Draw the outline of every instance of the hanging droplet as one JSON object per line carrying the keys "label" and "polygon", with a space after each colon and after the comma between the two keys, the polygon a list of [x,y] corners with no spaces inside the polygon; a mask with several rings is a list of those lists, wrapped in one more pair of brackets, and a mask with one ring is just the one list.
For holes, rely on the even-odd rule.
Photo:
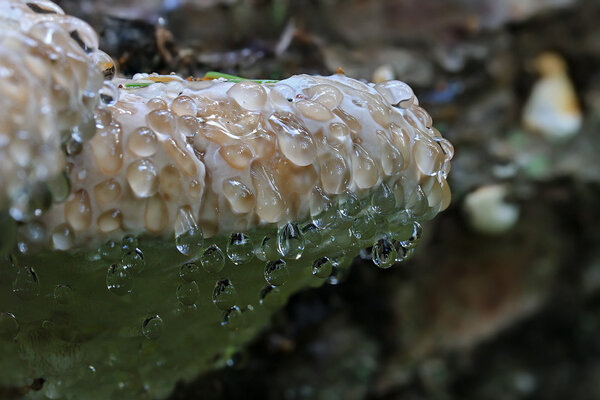
{"label": "hanging droplet", "polygon": [[182,254],[187,255],[193,255],[200,251],[204,240],[202,231],[199,227],[195,226],[190,228],[176,237],[176,247],[178,251]]}
{"label": "hanging droplet", "polygon": [[211,244],[203,253],[200,260],[202,266],[206,272],[211,273],[217,273],[221,271],[224,267],[225,263],[225,256],[220,248],[215,244]]}
{"label": "hanging droplet", "polygon": [[382,238],[376,242],[373,246],[372,253],[372,259],[375,264],[379,267],[383,269],[387,269],[394,265],[396,258],[396,250],[393,244],[386,238]]}
{"label": "hanging droplet", "polygon": [[244,233],[237,232],[232,234],[226,250],[228,258],[236,265],[239,265],[251,260],[253,256],[253,246],[250,237]]}
{"label": "hanging droplet", "polygon": [[400,263],[407,260],[411,258],[414,253],[415,248],[407,248],[402,245],[402,242],[396,240],[392,240],[392,242],[396,250],[396,260],[395,258],[396,263]]}
{"label": "hanging droplet", "polygon": [[276,261],[272,261],[267,263],[265,267],[264,275],[265,279],[270,285],[275,286],[280,286],[284,284],[289,278],[289,271],[286,262],[282,260],[278,260]]}
{"label": "hanging droplet", "polygon": [[193,305],[196,301],[199,294],[199,289],[197,283],[194,281],[190,282],[186,282],[179,285],[176,290],[176,294],[177,298],[181,304],[189,306]]}
{"label": "hanging droplet", "polygon": [[17,275],[13,283],[13,292],[20,298],[25,301],[29,301],[39,295],[39,283],[37,275],[34,269],[30,267],[25,266],[23,267],[18,267]]}
{"label": "hanging droplet", "polygon": [[100,91],[100,98],[103,104],[107,106],[111,106],[115,104],[118,100],[119,96],[119,91],[117,87],[113,82],[109,81],[104,81],[103,86]]}
{"label": "hanging droplet", "polygon": [[222,310],[226,310],[235,305],[237,298],[237,292],[235,288],[231,282],[227,279],[219,279],[216,283],[213,293],[212,301],[218,308]]}
{"label": "hanging droplet", "polygon": [[392,213],[395,209],[396,201],[394,193],[392,192],[387,184],[383,183],[371,194],[371,209],[374,213],[382,215],[388,215]]}
{"label": "hanging droplet", "polygon": [[281,256],[279,252],[277,240],[275,240],[271,235],[266,235],[263,239],[260,246],[255,250],[255,256],[262,261],[274,261],[280,258]]}
{"label": "hanging droplet", "polygon": [[305,247],[312,248],[316,246],[321,243],[323,238],[321,230],[317,226],[312,223],[308,223],[302,227],[302,232],[304,239],[305,243]]}
{"label": "hanging droplet", "polygon": [[135,275],[139,274],[143,270],[145,266],[145,262],[143,254],[140,250],[136,248],[135,250],[127,251],[123,253],[121,260],[121,265]]}
{"label": "hanging droplet", "polygon": [[0,312],[0,338],[7,340],[13,340],[17,335],[19,331],[19,324],[14,314],[7,312]]}
{"label": "hanging droplet", "polygon": [[330,276],[332,272],[333,268],[333,264],[328,257],[323,257],[318,259],[313,263],[312,270],[313,275],[319,278],[326,278]]}
{"label": "hanging droplet", "polygon": [[124,236],[121,242],[121,247],[123,252],[132,251],[138,248],[139,247],[138,238],[132,235],[127,235],[125,236]]}
{"label": "hanging droplet", "polygon": [[71,183],[69,177],[67,173],[61,173],[48,181],[48,187],[52,196],[53,203],[61,203],[65,201],[71,192]]}
{"label": "hanging droplet", "polygon": [[297,224],[289,222],[288,223],[279,228],[278,237],[278,248],[280,253],[284,258],[294,260],[299,259],[301,256],[305,245],[303,236]]}
{"label": "hanging droplet", "polygon": [[182,279],[187,282],[190,282],[198,280],[201,278],[201,270],[199,266],[195,263],[184,263],[180,268],[179,274]]}
{"label": "hanging droplet", "polygon": [[162,319],[159,315],[155,315],[149,317],[145,319],[142,325],[142,333],[147,339],[151,340],[155,340],[159,339],[162,335],[164,328],[164,324]]}
{"label": "hanging droplet", "polygon": [[116,295],[121,296],[131,292],[133,283],[132,272],[119,263],[120,264],[113,264],[109,267],[107,272],[106,281],[107,289],[112,293]]}
{"label": "hanging droplet", "polygon": [[329,199],[322,192],[319,188],[315,188],[311,193],[310,208],[313,224],[320,229],[326,229],[336,224],[338,217],[338,212]]}
{"label": "hanging droplet", "polygon": [[284,302],[284,299],[279,288],[271,285],[268,285],[262,289],[259,296],[259,303],[269,309],[273,310],[278,308],[282,306]]}
{"label": "hanging droplet", "polygon": [[410,238],[406,240],[401,242],[402,246],[408,249],[412,249],[416,247],[422,235],[422,226],[417,221],[413,222],[413,227],[412,234]]}

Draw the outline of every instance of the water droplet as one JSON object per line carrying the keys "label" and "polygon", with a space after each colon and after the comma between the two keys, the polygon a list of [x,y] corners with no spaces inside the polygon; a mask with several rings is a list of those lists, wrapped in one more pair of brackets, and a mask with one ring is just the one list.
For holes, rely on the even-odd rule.
{"label": "water droplet", "polygon": [[312,219],[313,224],[320,229],[325,229],[335,224],[339,216],[338,211],[333,205],[331,201],[319,190],[316,188],[312,191],[311,198],[311,202],[310,206]]}
{"label": "water droplet", "polygon": [[52,204],[52,195],[48,187],[45,183],[38,183],[29,186],[14,195],[12,201],[9,211],[10,216],[17,221],[28,221],[35,217],[41,216],[44,212],[48,210]]}
{"label": "water droplet", "polygon": [[108,269],[106,279],[107,289],[111,292],[119,296],[126,294],[131,292],[133,281],[132,275],[132,271],[125,267],[120,263],[118,264],[112,264]]}
{"label": "water droplet", "polygon": [[19,332],[19,324],[16,318],[12,313],[6,312],[0,312],[0,338],[7,340],[13,340]]}
{"label": "water droplet", "polygon": [[124,236],[121,242],[122,251],[124,252],[136,250],[138,247],[138,238],[132,235],[127,235],[125,236]]}
{"label": "water droplet", "polygon": [[227,246],[227,256],[235,265],[239,265],[244,263],[252,259],[253,255],[253,246],[250,237],[244,233],[233,233]]}
{"label": "water droplet", "polygon": [[30,267],[24,266],[26,267],[19,267],[17,271],[17,275],[13,283],[13,292],[20,298],[25,301],[30,300],[39,295],[39,283],[37,275],[34,269]]}
{"label": "water droplet", "polygon": [[413,248],[407,248],[402,245],[402,242],[396,240],[392,240],[392,242],[396,250],[396,256],[395,261],[398,263],[405,261],[413,256],[415,249]]}
{"label": "water droplet", "polygon": [[199,294],[199,289],[197,283],[194,281],[190,282],[186,282],[181,284],[177,287],[176,294],[177,298],[181,304],[189,306],[193,305],[196,301]]}
{"label": "water droplet", "polygon": [[267,263],[265,267],[264,275],[265,279],[270,285],[275,286],[280,286],[284,284],[289,278],[289,271],[286,262],[282,260],[278,260],[276,261],[272,261]]}
{"label": "water droplet", "polygon": [[213,293],[212,299],[214,304],[221,310],[226,310],[233,306],[237,299],[237,292],[235,288],[231,282],[227,279],[219,279],[216,283]]}
{"label": "water droplet", "polygon": [[117,86],[113,82],[109,81],[104,81],[103,86],[100,91],[100,98],[103,104],[107,106],[112,106],[118,101],[119,93]]}
{"label": "water droplet", "polygon": [[204,241],[202,230],[198,227],[193,227],[177,236],[175,240],[177,250],[182,254],[190,256],[195,254],[201,250]]}
{"label": "water droplet", "polygon": [[156,340],[160,338],[163,332],[164,328],[164,324],[162,319],[159,315],[155,315],[149,317],[145,319],[142,325],[142,332],[144,336],[150,340]]}
{"label": "water droplet", "polygon": [[301,257],[305,245],[303,236],[297,224],[290,222],[280,227],[278,234],[278,248],[280,253],[284,258],[293,260],[298,259]]}
{"label": "water droplet", "polygon": [[121,246],[112,240],[109,240],[101,246],[98,251],[100,256],[103,260],[111,262],[112,261],[118,260],[121,253]]}
{"label": "water droplet", "polygon": [[272,236],[268,235],[263,238],[260,246],[255,250],[256,257],[263,261],[274,261],[280,258],[281,256],[279,252],[278,247],[277,241]]}
{"label": "water droplet", "polygon": [[225,257],[222,251],[216,244],[212,244],[204,251],[201,257],[200,261],[202,266],[206,272],[211,273],[217,273],[221,271],[224,267],[225,263]]}
{"label": "water droplet", "polygon": [[384,215],[388,215],[394,212],[396,203],[395,196],[387,184],[382,183],[371,195],[371,209],[374,213]]}
{"label": "water droplet", "polygon": [[224,314],[223,321],[220,325],[233,329],[238,329],[244,325],[244,316],[241,310],[238,306],[233,306],[226,310]]}
{"label": "water droplet", "polygon": [[333,264],[328,257],[323,257],[314,261],[312,268],[312,272],[316,277],[321,278],[326,278],[330,276],[332,272],[333,268]]}
{"label": "water droplet", "polygon": [[184,263],[180,268],[179,276],[186,282],[191,282],[201,279],[200,268],[196,263]]}
{"label": "water droplet", "polygon": [[338,205],[340,213],[344,216],[349,217],[353,217],[359,214],[361,210],[361,206],[360,199],[352,192],[347,192],[338,198]]}
{"label": "water droplet", "polygon": [[302,232],[304,239],[305,243],[305,247],[310,248],[316,247],[318,245],[322,242],[322,236],[320,230],[317,226],[312,223],[308,223],[302,228]]}
{"label": "water droplet", "polygon": [[271,310],[276,309],[282,306],[284,302],[284,299],[279,288],[275,287],[271,285],[268,285],[262,289],[260,293],[259,302],[262,305]]}
{"label": "water droplet", "polygon": [[372,259],[375,264],[379,267],[385,269],[389,268],[395,264],[397,252],[393,244],[386,238],[382,238],[377,241],[373,246],[372,253]]}
{"label": "water droplet", "polygon": [[124,252],[121,259],[121,263],[123,267],[131,271],[134,275],[139,273],[143,270],[145,266],[145,262],[143,254],[140,249],[136,249],[130,251]]}
{"label": "water droplet", "polygon": [[351,230],[354,237],[359,240],[364,241],[370,241],[374,234],[376,233],[377,227],[375,219],[369,214],[364,214],[355,219],[352,225]]}
{"label": "water droplet", "polygon": [[60,203],[65,201],[71,192],[71,183],[68,174],[62,173],[48,181],[48,186],[53,198],[53,203]]}
{"label": "water droplet", "polygon": [[410,238],[406,240],[401,242],[402,246],[408,249],[412,249],[416,247],[422,235],[422,226],[417,221],[413,222],[413,230]]}
{"label": "water droplet", "polygon": [[74,292],[71,286],[66,284],[58,284],[55,288],[53,293],[56,303],[62,305],[68,305],[73,300],[74,296]]}

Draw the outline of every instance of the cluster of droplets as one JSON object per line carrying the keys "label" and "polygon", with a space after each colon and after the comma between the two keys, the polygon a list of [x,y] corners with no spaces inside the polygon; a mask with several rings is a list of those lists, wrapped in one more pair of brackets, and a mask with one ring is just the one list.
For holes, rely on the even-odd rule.
{"label": "cluster of droplets", "polygon": [[[71,190],[69,177],[65,174],[66,157],[80,152],[84,144],[94,136],[97,122],[94,113],[100,108],[114,103],[118,97],[118,90],[111,80],[116,72],[111,58],[98,49],[98,37],[90,26],[78,19],[67,15],[54,3],[44,0],[25,1],[10,0],[0,3],[0,122],[1,129],[0,150],[0,208],[11,217],[2,217],[2,230],[15,230],[15,221],[26,223],[39,217],[55,203],[65,201]],[[47,244],[50,235],[40,224],[22,229],[19,235],[23,240],[18,243],[18,252],[25,253]],[[8,240],[3,240],[1,252],[5,255],[15,243],[6,234]],[[63,227],[63,239],[70,235]]]}

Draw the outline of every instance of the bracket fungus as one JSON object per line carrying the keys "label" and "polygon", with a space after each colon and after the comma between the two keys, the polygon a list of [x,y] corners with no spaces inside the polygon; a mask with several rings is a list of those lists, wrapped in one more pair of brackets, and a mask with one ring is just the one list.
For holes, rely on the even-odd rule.
{"label": "bracket fungus", "polygon": [[2,128],[0,152],[1,235],[0,296],[0,386],[28,386],[35,378],[44,378],[43,388],[32,397],[120,399],[125,398],[165,398],[179,380],[188,380],[224,362],[232,352],[268,323],[271,313],[297,290],[338,280],[361,249],[371,247],[374,263],[383,269],[409,257],[421,233],[419,222],[430,219],[449,205],[450,193],[446,180],[453,152],[452,145],[440,135],[408,86],[397,80],[368,85],[339,73],[328,77],[299,75],[280,81],[254,81],[212,73],[212,80],[186,80],[174,75],[139,74],[130,79],[114,78],[114,63],[98,49],[97,36],[86,23],[66,15],[50,1],[5,1],[0,4],[0,124]]}

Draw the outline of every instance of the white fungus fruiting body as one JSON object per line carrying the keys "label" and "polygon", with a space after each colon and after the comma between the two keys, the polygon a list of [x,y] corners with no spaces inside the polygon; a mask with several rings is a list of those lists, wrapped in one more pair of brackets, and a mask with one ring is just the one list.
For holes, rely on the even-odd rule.
{"label": "white fungus fruiting body", "polygon": [[349,192],[363,198],[385,183],[395,194],[396,202],[410,210],[415,205],[438,211],[448,206],[450,195],[446,179],[453,147],[431,126],[431,119],[418,105],[408,86],[397,81],[366,84],[340,74],[327,77],[300,75],[275,83],[212,81],[187,81],[175,76],[139,75],[133,80],[117,80],[120,87],[119,101],[96,114],[97,133],[79,154],[66,157],[73,193],[65,203],[56,205],[41,219],[51,232],[67,223],[74,231],[73,247],[96,246],[109,238],[118,239],[124,235],[148,232],[172,237],[183,209],[190,214],[184,230],[198,225],[206,237],[251,229],[268,224],[281,225],[289,221],[301,221],[311,216],[311,203],[332,200]]}
{"label": "white fungus fruiting body", "polygon": [[508,192],[506,185],[495,184],[497,185],[489,185],[478,188],[466,196],[464,203],[464,208],[467,215],[470,226],[478,232],[490,235],[496,235],[506,233],[517,223],[519,216],[519,209],[516,205],[508,203],[504,200]]}

